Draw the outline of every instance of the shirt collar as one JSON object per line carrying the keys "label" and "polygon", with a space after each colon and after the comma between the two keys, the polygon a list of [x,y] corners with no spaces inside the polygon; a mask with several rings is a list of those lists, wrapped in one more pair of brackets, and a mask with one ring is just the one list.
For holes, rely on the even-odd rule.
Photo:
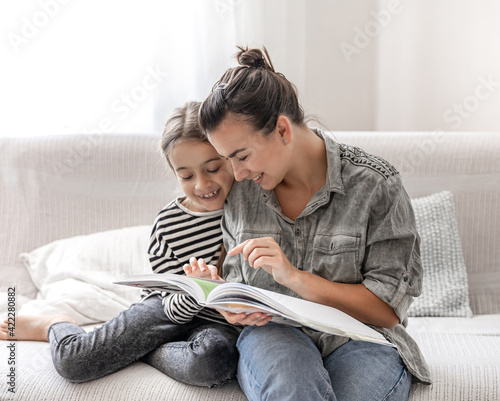
{"label": "shirt collar", "polygon": [[342,179],[342,166],[341,161],[340,148],[332,133],[325,132],[317,128],[310,128],[314,133],[324,140],[327,154],[327,176],[325,188],[328,192],[336,192],[345,195],[345,191]]}
{"label": "shirt collar", "polygon": [[[323,131],[317,128],[310,128],[313,132],[325,141],[327,156],[327,175],[326,184],[315,194],[311,200],[313,204],[324,203],[325,200],[331,198],[327,193],[335,192],[344,195],[345,195],[344,185],[342,180],[340,147],[331,133]],[[260,187],[259,194],[261,199],[266,203],[271,200],[270,206],[277,209],[279,208],[273,190],[266,190]]]}

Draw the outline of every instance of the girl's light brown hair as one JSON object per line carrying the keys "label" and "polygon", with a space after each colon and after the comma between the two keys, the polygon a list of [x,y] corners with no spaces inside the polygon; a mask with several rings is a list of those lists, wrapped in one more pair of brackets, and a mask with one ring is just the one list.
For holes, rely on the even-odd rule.
{"label": "girl's light brown hair", "polygon": [[[184,104],[183,106],[176,108],[166,122],[161,138],[160,144],[161,150],[167,161],[173,171],[173,167],[169,159],[171,153],[174,146],[180,143],[188,141],[197,142],[204,142],[209,143],[208,138],[200,126],[198,116],[201,102],[192,101]],[[222,266],[226,253],[222,244],[220,255],[216,265],[219,276],[222,276]]]}
{"label": "girl's light brown hair", "polygon": [[208,142],[208,138],[200,126],[198,116],[201,102],[192,101],[186,103],[182,106],[175,109],[166,122],[161,138],[161,142],[160,144],[161,150],[167,161],[171,169],[173,169],[169,156],[174,146],[179,143],[188,141],[199,142]]}
{"label": "girl's light brown hair", "polygon": [[298,101],[297,91],[294,85],[286,79],[284,75],[275,71],[265,46],[262,50],[239,47],[239,51],[236,55],[239,65],[226,71],[220,79],[214,86],[210,94],[201,105],[200,112],[200,126],[209,135],[230,113],[248,123],[257,131],[265,135],[270,133],[275,129],[279,115],[285,115],[295,124],[304,125],[304,112]]}

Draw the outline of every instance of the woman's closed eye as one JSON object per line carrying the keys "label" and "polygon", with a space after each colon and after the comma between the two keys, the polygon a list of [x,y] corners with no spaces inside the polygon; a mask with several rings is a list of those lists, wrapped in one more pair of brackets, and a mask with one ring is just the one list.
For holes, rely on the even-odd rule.
{"label": "woman's closed eye", "polygon": [[243,157],[239,157],[235,158],[239,161],[242,162],[247,160],[248,156],[244,156]]}
{"label": "woman's closed eye", "polygon": [[218,167],[214,169],[207,170],[208,173],[215,173],[219,171],[220,167]]}

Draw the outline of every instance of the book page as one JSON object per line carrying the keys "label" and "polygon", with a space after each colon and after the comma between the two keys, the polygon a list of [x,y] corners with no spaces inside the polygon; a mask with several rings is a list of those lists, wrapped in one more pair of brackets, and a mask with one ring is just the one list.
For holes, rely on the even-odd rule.
{"label": "book page", "polygon": [[237,304],[237,299],[239,298],[256,307],[269,310],[269,308],[262,308],[262,304],[267,305],[273,309],[278,311],[278,315],[319,331],[345,336],[358,340],[369,341],[389,345],[391,345],[382,334],[364,324],[347,314],[335,308],[305,300],[242,284],[236,283],[228,283],[220,286],[212,292],[207,300],[212,304],[231,302]]}
{"label": "book page", "polygon": [[203,279],[199,279],[194,277],[190,277],[191,279],[199,285],[203,292],[205,296],[205,300],[211,292],[213,290],[220,285],[214,281],[208,281]]}
{"label": "book page", "polygon": [[345,336],[358,340],[370,341],[388,345],[391,345],[382,334],[341,311],[335,308],[239,283],[224,282],[165,273],[131,276],[116,283],[130,286],[154,289],[165,291],[184,291],[195,297],[199,303],[215,309],[219,308],[237,313],[242,311],[247,313],[257,311],[272,315],[285,324],[300,324],[322,332]]}
{"label": "book page", "polygon": [[208,287],[202,289],[197,281],[205,281],[181,275],[165,273],[166,274],[150,274],[129,276],[119,281],[116,281],[115,284],[127,285],[130,286],[155,290],[171,292],[184,292],[194,297],[201,303],[205,303]]}

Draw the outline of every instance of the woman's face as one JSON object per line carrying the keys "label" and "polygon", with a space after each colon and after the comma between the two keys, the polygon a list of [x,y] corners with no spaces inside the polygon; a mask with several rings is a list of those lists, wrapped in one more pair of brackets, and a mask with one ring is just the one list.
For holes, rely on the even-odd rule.
{"label": "woman's face", "polygon": [[257,132],[247,123],[235,118],[227,117],[218,127],[209,134],[209,140],[220,155],[230,160],[236,181],[241,181],[245,179],[251,180],[268,190],[274,189],[284,178],[287,171],[287,167],[285,150],[286,144],[276,128],[269,136],[262,135]]}

